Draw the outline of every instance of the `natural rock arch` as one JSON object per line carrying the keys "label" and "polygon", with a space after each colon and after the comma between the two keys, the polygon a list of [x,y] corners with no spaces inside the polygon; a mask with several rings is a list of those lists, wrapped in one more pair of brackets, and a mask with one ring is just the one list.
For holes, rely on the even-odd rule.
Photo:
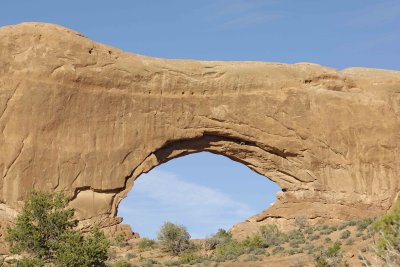
{"label": "natural rock arch", "polygon": [[313,219],[326,221],[378,215],[389,209],[395,194],[399,191],[400,97],[400,72],[359,68],[353,68],[340,71],[310,63],[290,64],[254,62],[218,62],[158,59],[128,53],[94,42],[71,30],[50,24],[26,23],[0,28],[0,169],[3,175],[0,181],[0,216],[5,220],[12,220],[29,190],[38,189],[64,191],[69,195],[83,225],[94,222],[117,230],[120,219],[116,217],[117,205],[131,188],[136,177],[163,162],[178,156],[199,151],[208,151],[224,155],[242,163],[275,181],[283,190],[274,206],[250,220],[248,224],[269,219],[287,221],[301,214]]}

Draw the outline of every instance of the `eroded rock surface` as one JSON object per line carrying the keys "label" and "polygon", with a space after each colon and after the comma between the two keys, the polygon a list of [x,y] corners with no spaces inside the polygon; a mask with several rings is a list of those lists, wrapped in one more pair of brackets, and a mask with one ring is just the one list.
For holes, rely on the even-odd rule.
{"label": "eroded rock surface", "polygon": [[341,71],[309,63],[289,64],[257,62],[218,62],[160,59],[131,54],[93,41],[71,30],[51,24],[25,23],[0,28],[0,197],[0,216],[2,221],[11,221],[22,204],[27,192],[33,189],[65,191],[69,197],[84,228],[94,222],[117,232],[121,219],[116,217],[118,204],[131,188],[139,175],[168,160],[191,153],[206,151],[224,155],[247,166],[277,183],[282,189],[277,202],[266,211],[233,228],[239,232],[272,219],[285,223],[300,215],[316,220],[341,220],[378,215],[389,209],[400,186],[399,144],[400,140],[400,72],[361,68],[352,68]]}

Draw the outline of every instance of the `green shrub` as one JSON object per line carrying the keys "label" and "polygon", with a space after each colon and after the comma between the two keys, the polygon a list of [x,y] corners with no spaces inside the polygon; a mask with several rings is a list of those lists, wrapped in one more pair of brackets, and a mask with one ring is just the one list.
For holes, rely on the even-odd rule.
{"label": "green shrub", "polygon": [[179,260],[166,260],[163,264],[166,266],[179,266],[181,265],[181,261]]}
{"label": "green shrub", "polygon": [[342,256],[340,243],[336,242],[330,247],[324,251],[316,255],[314,259],[314,263],[316,267],[328,267],[341,266],[343,256]]}
{"label": "green shrub", "polygon": [[128,253],[124,256],[129,260],[130,260],[136,257],[137,256],[133,253]]}
{"label": "green shrub", "polygon": [[287,240],[289,241],[289,245],[293,248],[298,248],[300,244],[304,244],[306,240],[304,234],[299,230],[292,230],[288,232],[286,236],[287,236]]}
{"label": "green shrub", "polygon": [[331,238],[327,237],[327,239],[326,237],[324,241],[326,242],[324,243],[331,243],[332,242]]}
{"label": "green shrub", "polygon": [[351,233],[349,230],[344,230],[346,231],[341,232],[340,237],[342,239],[346,239],[350,237]]}
{"label": "green shrub", "polygon": [[207,250],[213,250],[215,249],[217,245],[229,242],[232,238],[232,234],[229,232],[223,229],[219,229],[218,232],[211,237],[206,239],[204,242],[204,248]]}
{"label": "green shrub", "polygon": [[214,237],[223,239],[228,240],[232,239],[232,233],[221,228],[220,228],[214,236]]}
{"label": "green shrub", "polygon": [[115,245],[121,247],[125,246],[126,244],[126,240],[123,234],[119,233],[120,234],[117,234],[114,240]]}
{"label": "green shrub", "polygon": [[304,216],[299,216],[295,218],[295,224],[298,228],[298,229],[302,230],[308,227],[309,225],[307,218]]}
{"label": "green shrub", "polygon": [[74,210],[68,207],[68,201],[64,195],[60,193],[50,193],[33,191],[28,195],[22,211],[17,217],[15,226],[7,230],[6,240],[11,243],[11,252],[18,254],[23,252],[30,256],[23,264],[29,266],[30,262],[37,261],[37,262],[44,261],[59,266],[104,266],[107,259],[107,253],[110,243],[102,232],[98,228],[94,228],[91,233],[85,236],[80,232],[73,229],[77,225],[77,221],[73,219],[74,215]]}
{"label": "green shrub", "polygon": [[314,234],[315,235],[310,235],[308,238],[310,241],[317,240],[320,238],[320,235]]}
{"label": "green shrub", "polygon": [[332,257],[337,256],[340,252],[341,248],[341,244],[339,242],[335,242],[333,245],[326,250],[326,254],[328,257]]}
{"label": "green shrub", "polygon": [[315,230],[321,231],[329,228],[329,226],[325,225],[319,225],[315,227]]}
{"label": "green shrub", "polygon": [[150,267],[156,265],[154,264],[158,264],[158,262],[156,260],[149,258],[141,258],[140,261],[140,266],[145,267]]}
{"label": "green shrub", "polygon": [[246,248],[245,247],[242,243],[235,240],[232,240],[229,242],[217,245],[214,254],[216,261],[223,261],[236,259],[236,258],[244,253]]}
{"label": "green shrub", "polygon": [[180,257],[180,262],[184,264],[192,264],[196,263],[201,262],[202,258],[201,256],[192,252],[183,252],[179,255]]}
{"label": "green shrub", "polygon": [[356,223],[358,232],[359,231],[364,231],[373,221],[373,219],[371,218],[364,218],[366,219],[358,220]]}
{"label": "green shrub", "polygon": [[131,267],[131,264],[126,261],[127,260],[122,259],[120,260],[118,260],[115,264],[114,266],[117,267]]}
{"label": "green shrub", "polygon": [[250,250],[251,253],[255,255],[262,255],[266,253],[264,248],[254,248]]}
{"label": "green shrub", "polygon": [[316,247],[312,244],[307,244],[303,246],[303,249],[306,250],[312,250]]}
{"label": "green shrub", "polygon": [[281,246],[277,246],[272,250],[272,254],[275,255],[279,253],[281,253],[285,251],[285,249]]}
{"label": "green shrub", "polygon": [[160,243],[161,249],[172,254],[173,255],[177,255],[191,247],[189,242],[190,238],[190,234],[189,234],[184,226],[174,224],[170,222],[166,222],[161,228],[158,234],[158,239]]}
{"label": "green shrub", "polygon": [[305,229],[304,233],[308,234],[309,235],[313,234],[314,230],[312,227],[308,227],[310,228]]}
{"label": "green shrub", "polygon": [[[45,264],[44,260],[35,258],[24,258],[18,261],[17,262],[16,266],[21,267],[44,267],[45,265]],[[9,265],[4,265],[7,266]],[[2,264],[1,266],[3,266]]]}
{"label": "green shrub", "polygon": [[261,226],[259,229],[259,233],[262,238],[264,238],[265,242],[264,243],[266,247],[277,245],[284,243],[286,241],[286,237],[278,228],[275,224],[268,224]]}
{"label": "green shrub", "polygon": [[257,234],[254,235],[246,237],[246,239],[242,241],[243,246],[249,249],[258,248],[263,248],[268,247],[268,245],[265,240],[261,235]]}
{"label": "green shrub", "polygon": [[57,259],[58,266],[64,266],[68,267],[79,266],[86,267],[95,266],[106,266],[105,262],[108,258],[108,251],[110,243],[105,236],[99,229],[95,227],[91,232],[91,234],[85,237],[79,232],[69,232],[64,235],[64,239],[59,243],[56,251]]}
{"label": "green shrub", "polygon": [[350,240],[349,238],[346,242],[346,245],[353,245],[354,244],[354,240],[350,238]]}
{"label": "green shrub", "polygon": [[143,252],[144,251],[149,250],[153,248],[155,244],[155,241],[147,238],[141,238],[139,242],[138,243],[138,247],[139,251]]}
{"label": "green shrub", "polygon": [[371,228],[378,236],[376,247],[377,255],[381,257],[385,258],[385,262],[388,264],[400,265],[400,196],[399,196],[393,208],[386,214],[372,223]]}
{"label": "green shrub", "polygon": [[321,236],[322,235],[329,235],[333,232],[334,232],[332,228],[327,228],[320,231]]}
{"label": "green shrub", "polygon": [[250,254],[246,257],[245,261],[258,261],[259,259],[256,255],[252,254]]}
{"label": "green shrub", "polygon": [[348,225],[348,223],[343,223],[338,226],[338,230],[342,230],[346,228]]}

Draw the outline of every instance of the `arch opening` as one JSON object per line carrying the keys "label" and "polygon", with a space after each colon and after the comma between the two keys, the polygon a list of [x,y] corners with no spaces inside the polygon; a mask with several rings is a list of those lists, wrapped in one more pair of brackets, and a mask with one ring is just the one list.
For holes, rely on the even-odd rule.
{"label": "arch opening", "polygon": [[229,229],[235,224],[243,221],[263,211],[276,200],[276,193],[282,189],[266,177],[253,171],[245,165],[234,161],[224,156],[206,152],[198,152],[175,159],[159,165],[147,173],[141,175],[128,195],[119,205],[118,215],[124,218],[123,224],[128,224],[143,237],[155,238],[158,230],[163,222],[168,221],[185,225],[194,238],[203,238],[215,232],[220,228]]}

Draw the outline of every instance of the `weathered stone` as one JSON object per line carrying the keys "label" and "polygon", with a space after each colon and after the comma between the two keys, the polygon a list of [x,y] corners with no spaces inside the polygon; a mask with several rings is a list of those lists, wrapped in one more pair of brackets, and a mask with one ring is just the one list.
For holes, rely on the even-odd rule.
{"label": "weathered stone", "polygon": [[400,186],[399,148],[400,138],[400,72],[374,69],[352,68],[340,71],[310,63],[289,64],[254,62],[218,62],[160,59],[131,54],[93,41],[76,32],[56,25],[37,23],[25,23],[0,28],[0,172],[0,215],[3,221],[12,220],[28,192],[33,189],[64,191],[70,197],[84,228],[96,221],[104,228],[117,226],[121,220],[116,218],[118,204],[131,188],[139,175],[170,159],[196,152],[208,151],[226,156],[247,166],[277,183],[282,189],[277,202],[265,211],[233,229],[249,229],[272,218],[283,223],[302,215],[314,220],[333,221],[378,215],[388,210]]}

